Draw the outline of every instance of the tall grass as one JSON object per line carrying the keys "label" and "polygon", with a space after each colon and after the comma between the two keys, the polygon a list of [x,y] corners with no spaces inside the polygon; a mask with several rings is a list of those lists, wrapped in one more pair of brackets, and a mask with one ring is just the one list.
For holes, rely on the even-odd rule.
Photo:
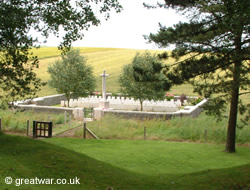
{"label": "tall grass", "polygon": [[[142,121],[138,120],[128,119],[119,118],[112,115],[106,115],[103,119],[89,123],[87,127],[95,133],[99,138],[104,139],[144,139],[144,127],[146,127],[146,138],[150,140],[163,140],[180,141],[205,142],[205,130],[207,130],[207,142],[212,143],[224,143],[226,139],[227,124],[227,120],[225,119],[220,122],[216,122],[216,120],[203,114],[198,118],[189,118],[191,117],[175,118],[167,121],[161,120],[146,120]],[[245,127],[242,129],[237,129],[237,133],[236,142],[241,144],[250,142],[250,131],[249,127]],[[79,130],[76,134],[76,136],[81,136],[83,132]]]}
{"label": "tall grass", "polygon": [[[32,125],[32,121],[45,121],[43,122],[52,121],[53,123],[53,133],[54,135],[59,134],[69,129],[69,123],[64,123],[64,114],[51,113],[41,112],[40,113],[29,111],[20,111],[14,110],[16,111],[6,110],[1,110],[0,108],[0,117],[2,120],[2,130],[5,131],[15,132],[22,133],[26,133],[27,127],[27,120],[31,121],[30,122],[30,126]],[[71,127],[72,128],[79,126],[81,123],[72,119],[70,128]],[[31,126],[30,128],[30,132],[32,130]]]}

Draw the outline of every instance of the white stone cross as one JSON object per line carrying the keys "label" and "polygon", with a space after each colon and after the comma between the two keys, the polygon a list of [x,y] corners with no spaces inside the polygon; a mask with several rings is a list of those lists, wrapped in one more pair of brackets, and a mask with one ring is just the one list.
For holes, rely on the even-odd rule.
{"label": "white stone cross", "polygon": [[106,101],[106,77],[110,76],[107,74],[106,73],[105,69],[103,72],[104,73],[99,75],[102,77],[102,96],[104,101]]}

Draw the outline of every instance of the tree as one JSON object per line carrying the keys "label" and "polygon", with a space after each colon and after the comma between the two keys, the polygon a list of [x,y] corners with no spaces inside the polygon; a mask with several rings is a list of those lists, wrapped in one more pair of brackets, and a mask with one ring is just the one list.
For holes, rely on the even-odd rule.
{"label": "tree", "polygon": [[95,79],[93,75],[93,70],[91,66],[86,65],[87,61],[85,57],[81,56],[80,55],[80,51],[78,50],[70,50],[70,51],[65,54],[67,55],[62,55],[62,61],[57,60],[53,65],[48,68],[48,71],[51,77],[50,81],[49,79],[49,84],[51,87],[56,89],[58,93],[64,93],[69,105],[70,98],[75,97],[79,97],[79,96],[83,97],[88,95],[94,91],[95,85]]}
{"label": "tree", "polygon": [[[122,9],[117,0],[94,0],[88,1],[76,0],[72,1],[68,0],[5,0],[0,2],[0,84],[0,88],[5,92],[0,94],[2,99],[5,94],[5,97],[10,97],[13,101],[18,98],[23,98],[26,96],[34,96],[36,92],[40,89],[41,84],[41,80],[37,78],[34,69],[40,65],[37,57],[32,55],[30,51],[31,47],[38,47],[39,39],[31,36],[29,32],[35,31],[41,34],[46,40],[51,33],[59,37],[59,31],[64,33],[63,41],[60,43],[59,48],[65,52],[70,49],[72,42],[83,37],[83,33],[81,31],[86,30],[92,25],[99,25],[101,20],[97,17],[98,13],[102,13],[107,20],[109,17],[109,13],[113,8],[118,12]],[[99,4],[99,10],[92,9],[94,4]]]}
{"label": "tree", "polygon": [[[187,16],[188,22],[180,22],[172,27],[166,27],[161,25],[157,34],[151,34],[147,37],[149,41],[157,43],[159,46],[164,47],[174,44],[175,48],[171,56],[175,59],[175,63],[169,68],[170,72],[167,73],[166,77],[175,84],[180,84],[188,80],[194,87],[194,91],[210,99],[209,103],[206,108],[208,114],[217,116],[221,118],[225,110],[227,103],[230,102],[230,107],[228,123],[227,138],[225,151],[230,152],[235,152],[235,141],[238,111],[241,115],[246,112],[250,105],[243,104],[239,97],[244,94],[248,94],[249,84],[249,57],[250,53],[249,42],[249,24],[250,16],[249,14],[250,0],[200,0],[196,1],[192,0],[167,0],[162,4],[158,3],[157,7],[172,8]],[[248,119],[243,122],[247,123]],[[211,95],[216,94],[216,96]]]}
{"label": "tree", "polygon": [[126,65],[123,67],[123,71],[119,78],[119,83],[121,87],[121,91],[122,93],[134,98],[135,100],[139,100],[141,107],[141,112],[143,109],[143,101],[148,100],[159,100],[164,99],[165,95],[165,91],[169,89],[170,85],[168,83],[165,76],[162,71],[164,67],[162,63],[157,56],[153,56],[146,52],[142,55],[137,53],[133,60],[131,64]]}

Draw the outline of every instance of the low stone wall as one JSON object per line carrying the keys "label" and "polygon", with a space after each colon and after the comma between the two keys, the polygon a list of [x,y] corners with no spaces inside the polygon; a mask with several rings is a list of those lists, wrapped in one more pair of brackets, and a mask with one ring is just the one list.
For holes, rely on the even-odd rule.
{"label": "low stone wall", "polygon": [[132,111],[114,110],[104,110],[104,115],[108,114],[117,115],[115,116],[120,116],[127,119],[131,118],[143,120],[146,119],[163,119],[167,120],[172,118],[173,114],[164,112],[148,112]]}
{"label": "low stone wall", "polygon": [[38,112],[61,113],[65,113],[65,111],[70,114],[76,119],[82,120],[84,116],[84,109],[82,108],[64,108],[60,107],[46,106],[29,105],[18,105],[19,110],[20,109],[33,111]]}
{"label": "low stone wall", "polygon": [[[170,119],[174,117],[182,117],[186,116],[193,117],[198,117],[202,111],[202,106],[207,102],[207,98],[202,101],[194,106],[188,106],[184,107],[184,109],[170,113],[164,112],[148,112],[120,110],[109,109],[95,108],[94,111],[94,119],[99,119],[105,115],[106,114],[112,114],[126,118],[149,119]],[[66,111],[71,114],[72,114],[74,118],[79,119],[83,119],[84,115],[84,109],[82,108],[76,108],[58,107],[49,106],[52,105],[59,104],[66,99],[64,95],[62,94],[58,94],[56,95],[43,97],[30,100],[16,102],[17,107],[21,108],[19,109],[31,110],[39,112],[46,112],[63,113]]]}
{"label": "low stone wall", "polygon": [[32,104],[40,105],[49,106],[59,104],[62,102],[60,101],[66,100],[66,96],[65,98],[64,94],[58,94],[54,95],[48,96],[43,97],[35,98],[32,100],[31,101]]}
{"label": "low stone wall", "polygon": [[199,103],[193,106],[188,106],[184,107],[184,111],[183,109],[176,112],[174,113],[177,114],[179,115],[179,113],[181,117],[184,116],[198,117],[203,110],[203,108],[202,107],[207,103],[208,99],[205,99],[203,100]]}
{"label": "low stone wall", "polygon": [[132,118],[144,120],[145,119],[163,119],[167,120],[176,117],[186,117],[184,116],[193,117],[198,117],[203,110],[202,107],[207,101],[207,99],[205,99],[202,101],[194,106],[188,106],[184,107],[184,110],[180,110],[176,112],[171,113],[161,112],[150,112],[130,111],[118,110],[108,109],[104,109],[98,108],[94,109],[94,119],[100,119],[106,114],[110,114],[123,117],[124,118]]}

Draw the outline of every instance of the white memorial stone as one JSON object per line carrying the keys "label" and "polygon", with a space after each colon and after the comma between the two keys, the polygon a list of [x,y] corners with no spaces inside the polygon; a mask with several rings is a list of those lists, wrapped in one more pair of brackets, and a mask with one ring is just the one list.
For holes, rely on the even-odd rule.
{"label": "white memorial stone", "polygon": [[106,73],[105,69],[103,72],[104,73],[99,75],[102,77],[102,99],[99,104],[99,107],[102,108],[106,109],[109,108],[109,103],[106,98],[106,78],[110,75],[106,74]]}

